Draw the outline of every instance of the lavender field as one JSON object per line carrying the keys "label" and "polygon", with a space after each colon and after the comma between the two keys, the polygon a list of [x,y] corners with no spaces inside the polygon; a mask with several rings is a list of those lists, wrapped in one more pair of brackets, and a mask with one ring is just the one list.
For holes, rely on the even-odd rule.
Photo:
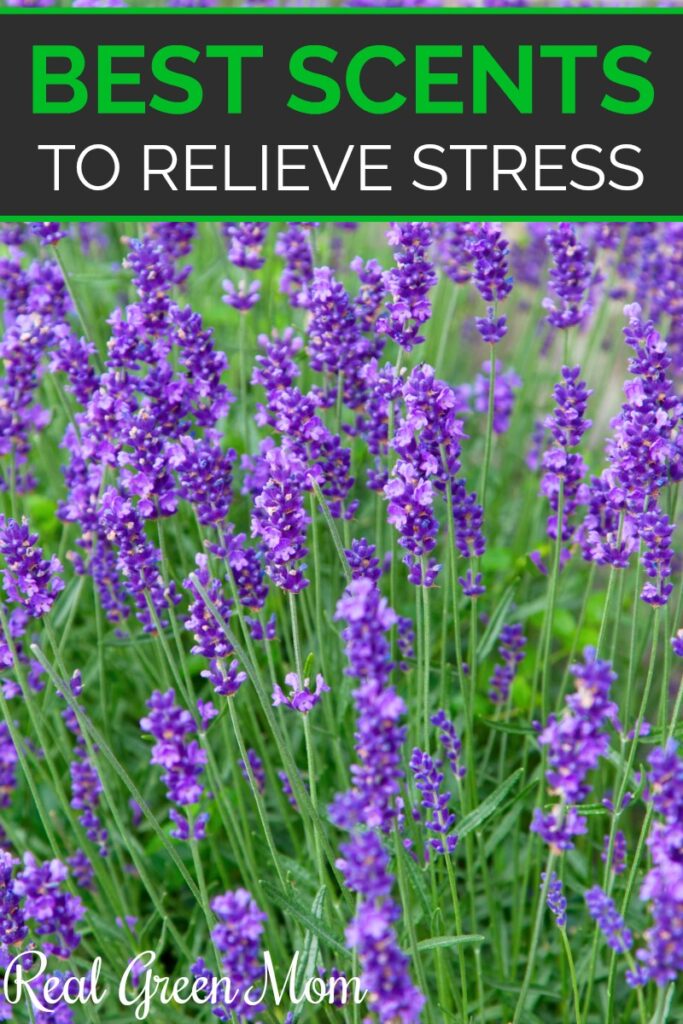
{"label": "lavender field", "polygon": [[0,1019],[46,1023],[209,1020],[279,1022],[670,1024],[683,1018],[677,979],[683,965],[683,760],[679,748],[683,644],[679,486],[683,469],[683,226],[668,224],[5,224],[0,244],[0,584],[0,966],[7,967]]}

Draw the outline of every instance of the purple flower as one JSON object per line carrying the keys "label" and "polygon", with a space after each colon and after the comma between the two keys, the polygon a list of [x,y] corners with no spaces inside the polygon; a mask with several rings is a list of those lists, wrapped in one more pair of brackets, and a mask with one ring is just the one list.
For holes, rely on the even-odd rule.
{"label": "purple flower", "polygon": [[21,605],[34,618],[39,618],[49,612],[58,593],[64,589],[64,583],[60,576],[63,567],[55,555],[48,560],[44,559],[42,549],[37,545],[38,535],[30,532],[26,518],[20,522],[0,516],[0,551],[5,567],[2,572],[3,587],[9,603]]}
{"label": "purple flower", "polygon": [[405,738],[405,728],[399,724],[406,711],[405,704],[393,688],[387,685],[392,666],[390,646],[386,634],[396,623],[396,616],[371,580],[362,577],[352,581],[338,603],[335,618],[345,620],[347,624],[342,633],[348,662],[347,673],[361,682],[353,694],[357,715],[355,738],[357,761],[351,768],[352,787],[349,792],[338,795],[330,809],[331,818],[340,827],[349,829],[358,823],[388,831],[396,815],[396,804],[403,775],[401,767],[401,747]]}
{"label": "purple flower", "polygon": [[[497,359],[495,369],[493,424],[493,431],[499,435],[507,432],[514,406],[515,397],[514,392],[521,387],[522,381],[515,372],[511,370],[503,372],[502,365]],[[474,409],[480,413],[487,413],[489,404],[490,380],[491,363],[489,359],[482,364],[482,372],[475,377],[473,392],[474,396]]]}
{"label": "purple flower", "polygon": [[503,627],[499,636],[498,652],[503,664],[497,664],[491,677],[489,697],[493,702],[498,704],[505,703],[508,699],[511,685],[515,677],[517,666],[524,658],[524,652],[526,641],[521,624],[510,624]]}
{"label": "purple flower", "polygon": [[472,278],[481,296],[489,304],[486,317],[476,319],[476,326],[483,340],[488,343],[494,344],[500,341],[507,331],[507,317],[497,315],[497,304],[506,298],[512,288],[512,279],[509,275],[509,244],[500,231],[489,224],[483,223],[474,227],[468,242],[468,250],[473,260],[473,269]]}
{"label": "purple flower", "polygon": [[124,268],[133,271],[133,282],[140,300],[139,307],[146,329],[153,334],[159,334],[167,317],[171,306],[170,293],[175,281],[175,269],[166,249],[150,236],[143,239],[129,239],[129,251],[123,262]]}
{"label": "purple flower", "polygon": [[[190,222],[160,222],[151,225],[150,230],[151,234],[164,251],[169,259],[174,265],[179,260],[191,254],[192,244],[197,232],[197,224]],[[186,281],[192,270],[191,264],[179,269],[175,268],[174,283],[180,286]],[[120,2],[119,6],[128,6],[124,3]],[[106,6],[113,6],[109,2]]]}
{"label": "purple flower", "polygon": [[591,483],[588,514],[583,529],[583,554],[587,559],[625,567],[640,538],[643,547],[642,563],[649,580],[640,595],[646,602],[657,605],[666,604],[672,587],[667,581],[671,571],[671,524],[659,505],[659,493],[665,485],[683,478],[680,423],[683,416],[683,406],[676,394],[668,371],[672,361],[665,342],[654,328],[652,321],[643,322],[638,304],[624,307],[629,321],[624,331],[626,342],[634,351],[628,367],[633,376],[623,385],[627,400],[612,424],[613,434],[607,444],[608,468]]}
{"label": "purple flower", "polygon": [[230,978],[235,999],[229,1009],[240,1018],[248,1020],[264,1010],[262,1003],[251,1007],[245,1000],[245,995],[250,987],[255,985],[263,975],[263,968],[260,961],[263,926],[266,916],[258,907],[251,895],[244,889],[239,888],[216,897],[211,901],[211,908],[219,921],[210,934],[216,949],[221,956],[224,975]]}
{"label": "purple flower", "polygon": [[63,238],[68,237],[68,232],[64,231],[59,223],[53,222],[30,222],[29,226],[35,237],[37,237],[42,245],[55,245]]}
{"label": "purple flower", "polygon": [[245,313],[252,309],[254,305],[258,302],[260,295],[261,281],[255,280],[250,282],[242,281],[238,282],[237,287],[231,280],[227,279],[223,281],[223,288],[224,292],[223,301],[241,313]]}
{"label": "purple flower", "polygon": [[81,941],[75,927],[85,914],[85,908],[79,897],[62,890],[68,878],[67,868],[57,859],[40,864],[32,853],[28,852],[24,854],[22,870],[17,874],[14,885],[16,895],[23,898],[23,911],[25,918],[33,920],[35,934],[41,936],[55,936],[52,940],[40,942],[43,952],[64,959],[69,958]]}
{"label": "purple flower", "polygon": [[166,453],[169,465],[177,474],[179,483],[178,494],[195,508],[199,523],[203,525],[215,525],[221,523],[227,515],[232,497],[232,468],[237,456],[233,449],[223,452],[218,445],[219,436],[205,436],[201,441],[186,435],[175,444],[169,446]]}
{"label": "purple flower", "polygon": [[329,688],[320,674],[316,675],[315,689],[311,689],[311,681],[307,678],[302,681],[295,672],[290,672],[285,677],[285,685],[290,692],[287,696],[278,684],[274,684],[272,698],[273,707],[283,705],[302,714],[308,714],[320,700],[323,692],[330,692]]}
{"label": "purple flower", "polygon": [[[544,473],[541,482],[541,493],[547,497],[554,514],[547,519],[547,534],[554,540],[560,535],[563,542],[571,541],[574,531],[570,518],[578,506],[582,497],[581,484],[587,470],[583,458],[572,449],[578,445],[584,433],[592,424],[584,417],[588,398],[592,392],[579,377],[581,367],[562,367],[562,381],[553,388],[556,405],[552,415],[547,418],[545,425],[554,438],[554,444],[543,456]],[[562,494],[562,525],[558,531],[558,520],[560,493]]]}
{"label": "purple flower", "polygon": [[277,586],[296,594],[309,584],[304,575],[305,565],[302,561],[306,554],[306,530],[309,519],[303,507],[304,492],[308,487],[308,475],[305,465],[290,449],[283,447],[270,449],[266,455],[269,477],[261,493],[256,496],[252,513],[252,535],[261,537],[264,545],[267,571]]}
{"label": "purple flower", "polygon": [[222,232],[229,245],[228,252],[228,259],[236,266],[244,269],[257,270],[264,265],[263,247],[268,231],[268,222],[238,222],[236,223],[227,223],[222,225]]}
{"label": "purple flower", "polygon": [[650,925],[644,932],[645,946],[636,952],[637,968],[635,972],[627,972],[627,981],[633,985],[654,981],[659,987],[674,983],[683,969],[683,932],[681,928],[683,917],[683,863],[680,856],[683,845],[683,761],[678,754],[676,741],[670,740],[665,746],[653,750],[649,758],[648,786],[646,796],[660,820],[656,820],[647,841],[650,851],[652,866],[646,875],[640,890],[640,899],[647,904],[651,919]]}
{"label": "purple flower", "polygon": [[469,281],[471,276],[470,266],[472,255],[469,246],[469,235],[471,228],[467,224],[459,222],[441,222],[434,225],[433,232],[435,244],[435,258],[441,268],[455,284],[463,284]]}
{"label": "purple flower", "polygon": [[459,764],[462,746],[453,724],[448,718],[444,710],[440,710],[430,718],[431,723],[439,730],[439,739],[450,764],[453,775],[457,778],[463,778],[467,769]]}
{"label": "purple flower", "polygon": [[26,926],[20,898],[15,888],[15,883],[13,877],[13,869],[19,863],[5,850],[0,847],[0,959],[6,948],[18,945],[26,938],[28,931]]}
{"label": "purple flower", "polygon": [[473,574],[472,570],[468,569],[464,577],[459,577],[458,580],[465,596],[470,597],[477,597],[482,595],[486,592],[486,588],[482,583],[482,573]]}
{"label": "purple flower", "polygon": [[432,306],[427,293],[438,283],[432,263],[426,256],[432,241],[430,226],[426,222],[394,223],[386,235],[394,250],[395,268],[385,273],[384,284],[391,297],[386,306],[386,314],[377,320],[376,328],[379,334],[386,334],[406,351],[424,342],[425,338],[420,332],[422,325],[431,317]]}
{"label": "purple flower", "polygon": [[18,760],[18,754],[11,738],[7,724],[3,720],[0,724],[0,809],[5,809],[9,807],[12,794],[16,787],[16,767]]}
{"label": "purple flower", "polygon": [[552,794],[560,797],[562,801],[545,816],[539,808],[535,810],[531,830],[538,833],[556,851],[572,848],[574,837],[586,830],[585,820],[571,805],[581,803],[591,790],[586,778],[588,774],[608,752],[610,740],[605,726],[616,721],[617,706],[609,700],[610,688],[616,677],[609,662],[596,659],[594,650],[587,647],[584,651],[584,662],[572,665],[570,671],[575,681],[575,693],[566,697],[566,710],[560,718],[551,715],[545,728],[540,734],[539,743],[548,748],[546,777]]}
{"label": "purple flower", "polygon": [[[208,659],[224,658],[232,653],[233,647],[215,616],[198,591],[190,578],[184,580],[184,586],[192,595],[194,599],[189,608],[189,614],[184,624],[186,629],[194,634],[195,643],[191,649],[192,654],[199,654]],[[230,622],[232,611],[232,602],[225,596],[221,582],[210,574],[208,567],[208,557],[202,553],[195,556],[196,565],[195,576],[207,594],[213,606],[226,624]]]}
{"label": "purple flower", "polygon": [[283,795],[285,796],[289,804],[295,809],[297,808],[297,803],[292,790],[291,784],[288,777],[284,771],[280,770],[277,773],[281,786]]}
{"label": "purple flower", "polygon": [[313,274],[313,259],[310,241],[311,224],[302,222],[288,223],[285,231],[278,233],[274,253],[283,258],[285,265],[280,281],[281,291],[288,296],[293,307],[306,307],[308,303],[308,290]]}
{"label": "purple flower", "polygon": [[[548,907],[555,917],[558,927],[562,928],[566,926],[567,920],[566,914],[567,904],[566,898],[564,894],[562,881],[558,877],[556,873],[552,872],[548,886],[547,899],[546,897]],[[541,889],[547,877],[544,871],[541,876]]]}
{"label": "purple flower", "polygon": [[[266,777],[262,762],[256,751],[251,748],[247,750],[247,756],[250,768],[259,792],[263,793],[265,791]],[[240,768],[241,773],[245,781],[249,782],[249,774],[244,760],[240,759],[238,763]]]}
{"label": "purple flower", "polygon": [[382,573],[376,553],[376,546],[370,543],[364,538],[352,540],[351,547],[344,552],[353,578],[366,577],[374,582],[378,581]]}
{"label": "purple flower", "polygon": [[376,900],[389,896],[393,887],[393,879],[389,872],[389,857],[378,835],[372,831],[354,833],[349,841],[340,845],[341,858],[336,861],[336,865],[343,875],[347,886],[367,899]]}
{"label": "purple flower", "polygon": [[263,559],[260,551],[246,546],[246,537],[244,533],[236,534],[231,524],[228,524],[228,529],[222,537],[223,544],[212,549],[216,555],[225,559],[234,580],[239,602],[243,607],[253,612],[263,608],[269,589],[264,581]]}
{"label": "purple flower", "polygon": [[633,942],[632,935],[617,910],[613,899],[606,894],[599,886],[595,886],[585,893],[585,899],[590,916],[595,920],[604,936],[608,946],[616,952],[622,953],[631,948]]}
{"label": "purple flower", "polygon": [[374,332],[375,324],[386,295],[385,277],[383,269],[376,259],[370,259],[364,262],[361,257],[355,257],[350,264],[350,269],[358,276],[359,288],[353,302],[353,307],[356,321],[361,331],[368,333]]}
{"label": "purple flower", "polygon": [[[203,794],[203,786],[200,780],[208,757],[196,740],[190,738],[196,728],[194,720],[189,711],[182,709],[175,704],[175,695],[173,689],[165,692],[155,691],[147,702],[150,713],[141,719],[140,725],[143,732],[150,733],[156,741],[152,749],[151,764],[161,766],[164,770],[161,780],[167,785],[167,798],[181,807],[196,805]],[[177,814],[172,818],[178,825]]]}
{"label": "purple flower", "polygon": [[412,464],[404,460],[399,460],[396,464],[394,473],[384,488],[385,495],[388,500],[387,518],[390,525],[394,526],[399,534],[399,544],[417,557],[427,554],[435,548],[438,529],[438,522],[433,511],[433,487],[428,479],[420,476]]}
{"label": "purple flower", "polygon": [[430,848],[438,854],[450,854],[454,852],[459,837],[451,831],[455,822],[455,814],[449,811],[448,806],[451,793],[440,791],[445,775],[440,771],[441,762],[432,758],[429,754],[414,747],[411,757],[410,764],[416,786],[422,796],[422,807],[430,813],[424,824],[428,831],[436,834],[437,838],[430,838],[425,845],[425,854],[428,858]]}
{"label": "purple flower", "polygon": [[584,301],[593,275],[593,268],[587,248],[578,241],[574,227],[566,223],[561,223],[548,231],[547,242],[554,262],[550,272],[550,288],[561,302],[559,308],[551,298],[545,299],[543,305],[549,311],[547,319],[550,324],[559,329],[567,329],[582,322],[590,309]]}
{"label": "purple flower", "polygon": [[[609,867],[614,874],[621,874],[625,870],[626,864],[626,838],[623,832],[620,830],[615,833]],[[606,834],[604,838],[603,850],[601,854],[601,858],[604,863],[608,863],[610,841],[610,837]]]}
{"label": "purple flower", "polygon": [[408,970],[409,959],[398,947],[394,924],[399,914],[398,907],[389,899],[380,902],[367,900],[362,902],[346,933],[347,944],[357,953],[361,969],[361,985],[368,990],[368,1008],[375,1012],[381,1024],[412,1024],[419,1020],[425,999],[421,992],[412,984]]}
{"label": "purple flower", "polygon": [[126,582],[126,588],[133,598],[139,620],[146,632],[155,632],[156,626],[148,604],[148,599],[163,623],[163,613],[179,599],[172,584],[167,588],[159,569],[161,558],[160,552],[148,541],[141,520],[132,502],[110,487],[104,492],[99,511],[99,526],[109,543],[117,546],[116,565]]}
{"label": "purple flower", "polygon": [[80,849],[70,857],[67,860],[71,873],[73,879],[78,888],[86,890],[92,889],[94,877],[94,871],[91,862],[84,850]]}
{"label": "purple flower", "polygon": [[207,678],[219,696],[230,697],[236,694],[247,677],[245,672],[241,670],[236,659],[227,664],[223,659],[213,659],[210,663],[208,668],[200,673],[202,677]]}

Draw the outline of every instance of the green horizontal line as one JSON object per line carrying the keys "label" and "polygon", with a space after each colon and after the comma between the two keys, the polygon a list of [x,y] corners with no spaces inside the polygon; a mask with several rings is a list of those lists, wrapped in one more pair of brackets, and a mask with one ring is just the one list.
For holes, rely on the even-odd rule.
{"label": "green horizontal line", "polygon": [[307,214],[273,215],[246,213],[236,215],[217,214],[179,215],[171,217],[166,214],[137,214],[97,215],[92,216],[72,214],[30,215],[0,215],[0,220],[10,223],[29,221],[54,221],[63,223],[106,222],[236,222],[244,220],[258,220],[276,223],[304,221],[335,222],[347,221],[377,223],[392,221],[467,222],[471,221],[524,223],[533,222],[621,222],[625,223],[672,222],[683,222],[683,214],[661,215],[624,215],[614,214],[592,215],[559,214],[510,215],[473,213],[441,215],[417,214],[387,214],[380,217],[376,216],[341,213],[333,215]]}
{"label": "green horizontal line", "polygon": [[160,8],[0,8],[0,14],[16,16],[43,16],[48,15],[91,16],[110,15],[124,17],[132,16],[185,15],[209,16],[220,15],[286,15],[299,16],[322,15],[337,15],[373,17],[397,14],[412,17],[438,17],[458,15],[509,16],[533,16],[586,15],[609,16],[640,15],[666,16],[683,14],[683,8],[641,7],[575,8],[458,8],[418,8],[388,7],[382,8],[298,7],[284,8],[272,7]]}

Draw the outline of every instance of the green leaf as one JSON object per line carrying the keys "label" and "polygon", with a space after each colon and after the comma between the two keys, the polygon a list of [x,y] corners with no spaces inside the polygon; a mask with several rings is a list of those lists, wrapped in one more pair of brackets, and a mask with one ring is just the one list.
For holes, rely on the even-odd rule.
{"label": "green leaf", "polygon": [[420,952],[438,948],[449,947],[453,947],[463,945],[476,945],[485,942],[485,935],[475,934],[468,935],[448,936],[438,936],[422,940],[417,943],[417,948]]}
{"label": "green leaf", "polygon": [[283,893],[279,887],[265,880],[261,880],[260,884],[267,893],[270,899],[283,910],[291,915],[308,930],[312,932],[318,939],[326,944],[338,954],[346,958],[350,957],[349,951],[338,938],[337,938],[308,910]]}
{"label": "green leaf", "polygon": [[[296,975],[296,990],[301,991],[307,981],[316,975],[319,958],[319,944],[318,937],[309,929],[306,933]],[[311,914],[318,922],[322,917],[326,894],[326,889],[323,885],[318,891],[311,907]],[[298,1020],[303,1009],[304,1003],[300,1001],[293,1010],[293,1021]]]}
{"label": "green leaf", "polygon": [[516,587],[510,584],[507,588],[492,615],[479,643],[477,650],[477,659],[479,663],[487,657],[494,645],[502,629],[510,606],[513,600]]}
{"label": "green leaf", "polygon": [[514,772],[470,813],[463,818],[457,828],[458,837],[462,838],[479,827],[494,814],[512,788],[517,785],[523,773],[523,768],[520,767]]}
{"label": "green leaf", "polygon": [[506,722],[502,720],[496,720],[485,718],[478,719],[489,728],[499,732],[516,735],[527,735],[531,734],[535,731],[529,726],[517,724],[513,722]]}

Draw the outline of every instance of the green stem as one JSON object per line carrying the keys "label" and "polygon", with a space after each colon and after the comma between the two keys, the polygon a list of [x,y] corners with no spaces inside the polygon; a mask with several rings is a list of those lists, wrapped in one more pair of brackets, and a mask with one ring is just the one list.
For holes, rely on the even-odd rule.
{"label": "green stem", "polygon": [[526,968],[520,992],[513,1019],[512,1024],[521,1024],[529,988],[533,975],[538,947],[542,922],[544,917],[551,876],[556,855],[551,852],[549,855],[537,909],[529,950]]}
{"label": "green stem", "polygon": [[566,931],[566,926],[559,929],[565,953],[570,976],[575,1010],[575,1024],[581,1024],[581,1017],[580,1000],[574,960]]}

